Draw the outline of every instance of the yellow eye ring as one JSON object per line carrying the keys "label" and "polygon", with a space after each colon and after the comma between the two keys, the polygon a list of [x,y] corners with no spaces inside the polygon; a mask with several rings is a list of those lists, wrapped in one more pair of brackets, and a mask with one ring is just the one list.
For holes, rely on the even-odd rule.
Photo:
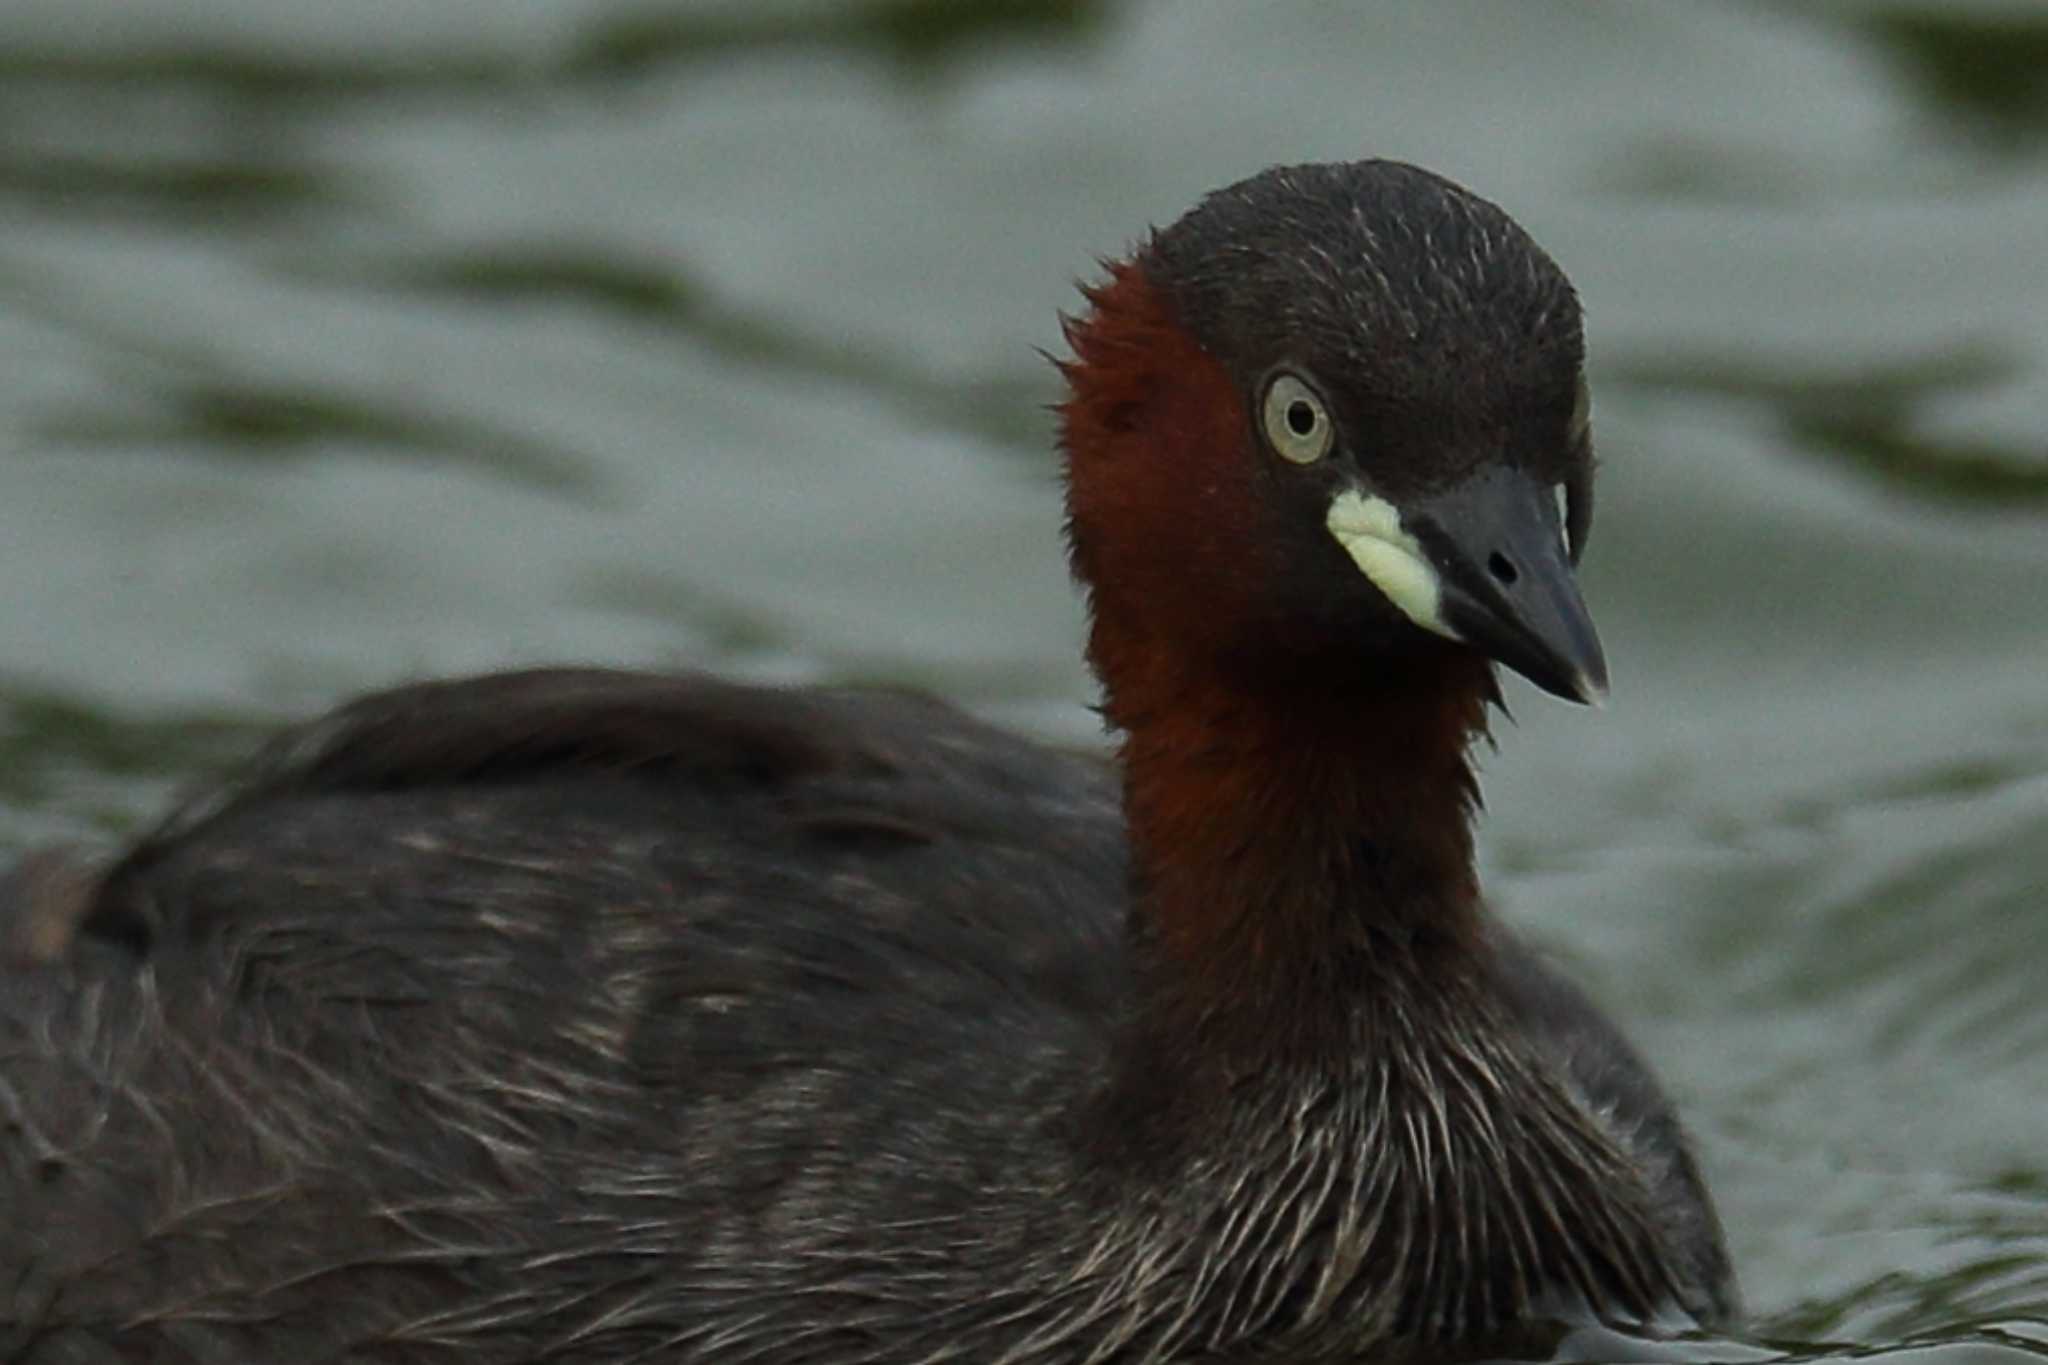
{"label": "yellow eye ring", "polygon": [[1305,465],[1313,463],[1327,454],[1334,442],[1334,425],[1322,400],[1307,384],[1294,375],[1282,372],[1268,383],[1262,406],[1262,428],[1267,441],[1276,454],[1291,463]]}

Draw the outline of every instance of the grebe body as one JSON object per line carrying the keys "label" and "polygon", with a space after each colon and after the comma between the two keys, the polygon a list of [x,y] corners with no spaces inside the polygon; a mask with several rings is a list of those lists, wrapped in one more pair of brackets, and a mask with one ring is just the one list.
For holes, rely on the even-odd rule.
{"label": "grebe body", "polygon": [[116,857],[42,851],[0,882],[0,1151],[0,1356],[16,1361],[708,1362],[786,1365],[1322,1360],[1465,1351],[1557,1323],[1720,1324],[1736,1298],[1713,1209],[1668,1100],[1611,1023],[1488,916],[1472,870],[1470,745],[1483,733],[1497,662],[1577,701],[1603,692],[1606,666],[1572,573],[1591,519],[1591,463],[1578,306],[1560,270],[1496,207],[1415,167],[1368,162],[1275,169],[1216,194],[1112,268],[1069,327],[1062,423],[1073,565],[1086,590],[1115,763],[1048,751],[908,693],[750,688],[708,678],[557,669],[413,686],[366,698],[281,739],[244,775],[192,801]]}

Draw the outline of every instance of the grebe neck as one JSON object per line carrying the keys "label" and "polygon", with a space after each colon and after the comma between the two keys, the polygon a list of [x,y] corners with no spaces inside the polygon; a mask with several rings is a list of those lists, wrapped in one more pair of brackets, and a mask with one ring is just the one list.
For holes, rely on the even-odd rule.
{"label": "grebe neck", "polygon": [[[1490,668],[1447,644],[1348,677],[1263,663],[1256,684],[1159,661],[1162,690],[1111,690],[1110,719],[1122,729],[1126,812],[1133,859],[1131,921],[1138,994],[1089,1129],[1103,1150],[1196,1208],[1257,1210],[1229,1226],[1247,1248],[1291,1248],[1315,1272],[1305,1320],[1326,1313],[1355,1333],[1443,1339],[1586,1305],[1618,1320],[1649,1321],[1678,1294],[1646,1189],[1636,1169],[1522,1039],[1494,982],[1492,948],[1475,882],[1470,820],[1477,798],[1468,754],[1494,693]],[[1168,1249],[1146,1243],[1137,1261],[1210,1245],[1211,1227]],[[1246,1278],[1296,1286],[1280,1269],[1255,1265]],[[1107,632],[1111,678],[1129,635]]]}
{"label": "grebe neck", "polygon": [[[1397,1001],[1403,1011],[1458,998],[1486,950],[1469,823],[1478,799],[1469,756],[1495,685],[1485,662],[1451,646],[1426,646],[1407,658],[1358,667],[1347,676],[1267,660],[1235,677],[1160,657],[1145,660],[1137,688],[1113,644],[1130,636],[1100,631],[1095,655],[1112,680],[1107,717],[1121,730],[1125,809],[1133,858],[1133,931],[1163,1004],[1214,1023],[1247,1013],[1263,1048],[1284,1036],[1353,1019],[1361,996]],[[1340,1028],[1332,1043],[1355,1041],[1351,1028]]]}

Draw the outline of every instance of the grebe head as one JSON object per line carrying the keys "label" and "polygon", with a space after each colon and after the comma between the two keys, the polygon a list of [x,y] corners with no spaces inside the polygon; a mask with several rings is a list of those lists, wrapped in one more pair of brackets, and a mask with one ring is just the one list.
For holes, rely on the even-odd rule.
{"label": "grebe head", "polygon": [[1605,658],[1572,574],[1591,521],[1591,459],[1579,305],[1562,271],[1502,210],[1436,175],[1397,162],[1277,167],[1211,195],[1086,291],[1091,312],[1068,323],[1070,395],[1062,410],[1073,556],[1097,617],[1091,654],[1115,695],[1120,652],[1171,653],[1179,663],[1230,670],[1370,672],[1406,660],[1477,650],[1563,698],[1597,703],[1606,693]]}

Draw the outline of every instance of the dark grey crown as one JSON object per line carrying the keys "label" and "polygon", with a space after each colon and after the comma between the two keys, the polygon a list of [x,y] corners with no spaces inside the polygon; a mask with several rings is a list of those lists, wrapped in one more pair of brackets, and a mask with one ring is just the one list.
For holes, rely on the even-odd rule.
{"label": "dark grey crown", "polygon": [[1165,289],[1196,338],[1246,382],[1278,362],[1301,364],[1381,402],[1467,405],[1487,394],[1569,393],[1583,358],[1580,312],[1572,286],[1555,262],[1500,208],[1440,176],[1396,161],[1275,167],[1210,195],[1172,226],[1156,234],[1145,257],[1154,282]]}

